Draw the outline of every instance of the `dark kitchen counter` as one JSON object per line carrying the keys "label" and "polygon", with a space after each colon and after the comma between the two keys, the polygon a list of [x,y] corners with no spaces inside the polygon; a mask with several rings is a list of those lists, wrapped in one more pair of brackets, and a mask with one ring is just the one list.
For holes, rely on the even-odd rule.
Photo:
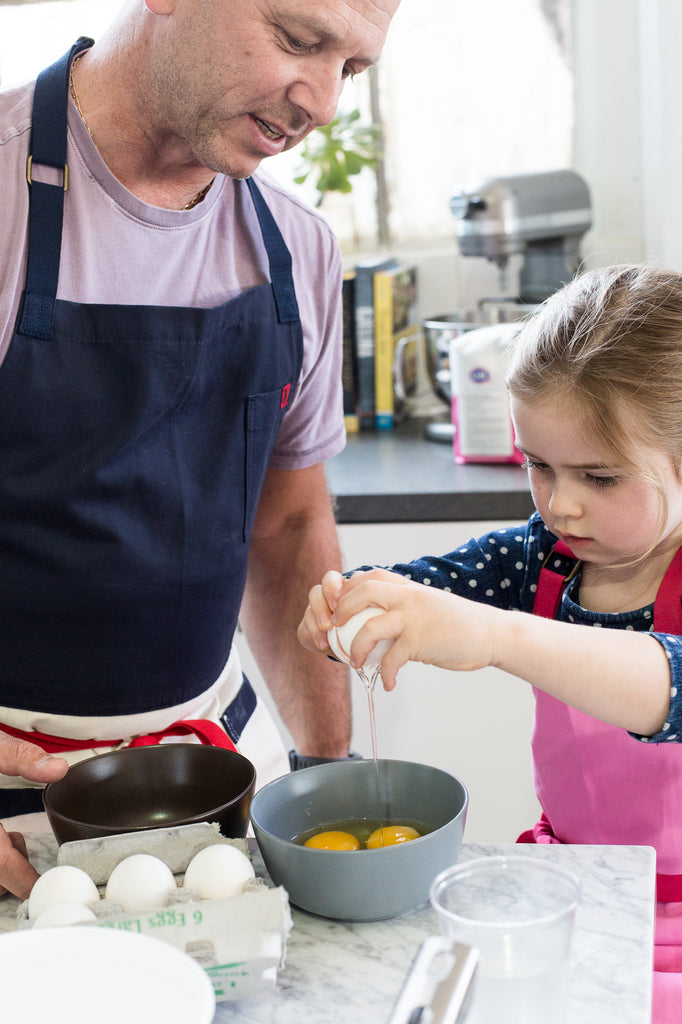
{"label": "dark kitchen counter", "polygon": [[349,434],[345,449],[326,464],[330,489],[336,501],[337,521],[342,524],[526,519],[533,510],[526,472],[515,464],[455,464],[451,444],[428,440],[424,435],[425,419],[409,419],[393,430]]}

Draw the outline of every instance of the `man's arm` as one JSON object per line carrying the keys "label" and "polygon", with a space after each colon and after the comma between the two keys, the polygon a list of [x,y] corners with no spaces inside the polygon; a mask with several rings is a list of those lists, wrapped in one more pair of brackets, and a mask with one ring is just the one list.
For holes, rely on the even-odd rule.
{"label": "man's arm", "polygon": [[297,626],[306,608],[308,591],[330,568],[341,569],[341,559],[334,518],[323,465],[319,464],[308,468],[289,471],[270,469],[265,479],[251,540],[247,581],[241,610],[240,621],[252,652],[276,702],[283,721],[292,735],[297,753],[313,757],[346,757],[349,752],[351,725],[349,681],[347,668],[304,649],[297,640]]}

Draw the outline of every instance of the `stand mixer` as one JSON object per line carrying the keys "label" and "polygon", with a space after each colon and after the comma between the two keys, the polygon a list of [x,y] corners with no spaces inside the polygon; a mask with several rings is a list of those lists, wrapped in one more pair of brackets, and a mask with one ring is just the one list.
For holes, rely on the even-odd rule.
{"label": "stand mixer", "polygon": [[[461,191],[451,197],[450,207],[455,219],[455,232],[461,256],[482,257],[498,265],[500,296],[479,299],[477,309],[463,310],[430,318],[423,322],[428,372],[435,392],[450,408],[449,350],[451,341],[462,333],[490,324],[522,319],[540,303],[575,276],[580,263],[580,242],[592,223],[590,195],[587,184],[575,171],[566,169],[539,173],[487,178],[471,191]],[[522,257],[517,294],[505,295],[508,260],[515,254]],[[426,434],[431,440],[452,441],[454,427],[447,421],[437,419],[427,425]]]}
{"label": "stand mixer", "polygon": [[472,192],[459,192],[451,198],[450,207],[455,219],[455,233],[462,256],[482,256],[498,265],[504,295],[506,268],[510,256],[518,254],[524,256],[519,278],[518,300],[526,305],[540,303],[575,275],[578,269],[580,240],[591,225],[591,206],[588,188],[584,180],[574,171],[566,169],[532,174],[487,179]]}

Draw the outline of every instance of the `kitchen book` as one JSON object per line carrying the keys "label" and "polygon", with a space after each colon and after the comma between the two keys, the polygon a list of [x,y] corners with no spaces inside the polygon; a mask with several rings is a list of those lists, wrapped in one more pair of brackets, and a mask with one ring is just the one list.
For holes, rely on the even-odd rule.
{"label": "kitchen book", "polygon": [[355,322],[358,392],[358,407],[359,427],[361,431],[372,430],[376,427],[375,410],[376,405],[375,392],[375,327],[374,304],[374,278],[376,273],[396,267],[399,263],[395,258],[383,256],[358,262],[355,266],[354,288],[355,292]]}
{"label": "kitchen book", "polygon": [[403,418],[407,402],[416,394],[417,384],[419,348],[421,342],[421,331],[418,313],[418,280],[416,267],[399,265],[391,268],[377,271],[374,276],[374,322],[375,344],[374,364],[375,382],[375,423],[377,430],[390,429]]}
{"label": "kitchen book", "polygon": [[348,433],[355,433],[359,431],[358,403],[358,383],[355,320],[355,271],[344,272],[342,284],[343,346],[342,379],[343,395],[343,409],[345,428]]}

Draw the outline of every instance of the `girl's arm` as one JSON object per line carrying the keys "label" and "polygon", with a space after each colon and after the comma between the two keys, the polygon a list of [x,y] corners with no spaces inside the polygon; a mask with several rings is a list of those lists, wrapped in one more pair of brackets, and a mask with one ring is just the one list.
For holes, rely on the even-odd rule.
{"label": "girl's arm", "polygon": [[327,650],[326,630],[335,622],[340,625],[369,604],[384,609],[386,614],[370,619],[357,634],[351,649],[353,666],[362,665],[371,648],[381,639],[394,639],[394,644],[382,660],[381,674],[385,690],[394,688],[398,669],[409,660],[464,672],[493,665],[530,683],[567,704],[605,722],[645,736],[655,735],[666,720],[670,702],[670,670],[666,652],[653,637],[635,631],[602,629],[551,620],[526,613],[500,609],[417,583],[383,569],[357,574],[346,581],[339,573],[327,573],[321,586],[311,590],[309,607],[299,629],[299,640],[310,649]]}
{"label": "girl's arm", "polygon": [[497,613],[490,625],[491,664],[523,679],[567,704],[600,720],[644,736],[652,736],[660,731],[669,713],[671,689],[670,665],[664,649],[650,634],[628,630],[603,629],[546,619],[532,614],[501,612],[496,609],[485,609]]}

